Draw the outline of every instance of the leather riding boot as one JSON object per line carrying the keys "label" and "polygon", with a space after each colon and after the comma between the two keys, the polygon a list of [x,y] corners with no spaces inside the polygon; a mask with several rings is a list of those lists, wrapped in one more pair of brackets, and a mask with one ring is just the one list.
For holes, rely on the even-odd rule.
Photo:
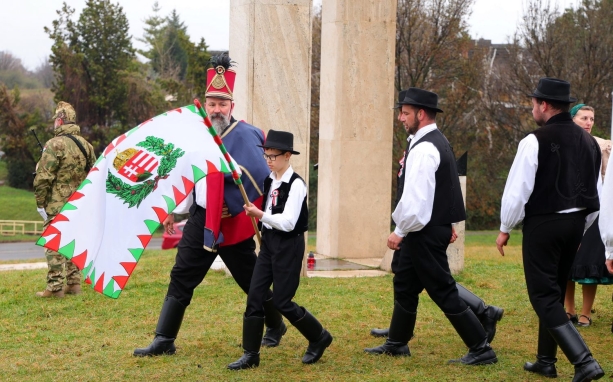
{"label": "leather riding boot", "polygon": [[278,346],[283,335],[287,332],[287,328],[283,320],[282,316],[275,307],[272,298],[263,302],[263,304],[265,315],[265,322],[266,330],[264,336],[261,341],[262,346],[269,347],[274,347]]}
{"label": "leather riding boot", "polygon": [[173,296],[166,296],[160,314],[155,332],[156,334],[152,342],[148,347],[135,349],[133,355],[136,356],[147,356],[172,355],[176,353],[176,348],[174,344],[182,322],[186,307],[182,304]]}
{"label": "leather riding boot", "polygon": [[244,354],[236,361],[228,365],[227,368],[231,370],[238,370],[258,367],[260,363],[260,356],[259,354],[265,319],[262,317],[243,317],[243,340],[242,338]]}
{"label": "leather riding boot", "polygon": [[554,328],[548,328],[549,332],[568,359],[575,368],[575,374],[572,382],[580,382],[596,380],[604,376],[604,372],[596,360],[593,358],[591,353],[580,334],[571,322],[567,321],[566,323]]}
{"label": "leather riding boot", "polygon": [[544,325],[542,321],[539,323],[538,342],[536,361],[533,363],[527,361],[524,365],[524,370],[531,372],[550,378],[557,378],[557,372],[555,364],[557,361],[556,355],[557,351],[557,344]]}
{"label": "leather riding boot", "polygon": [[478,318],[487,334],[488,342],[492,342],[496,333],[496,326],[498,321],[500,321],[504,313],[504,309],[494,306],[487,306],[484,301],[476,295],[458,283],[456,283],[460,298],[467,304]]}
{"label": "leather riding boot", "polygon": [[487,336],[483,327],[476,316],[469,307],[464,312],[457,314],[445,314],[470,351],[460,359],[450,360],[449,363],[461,363],[467,365],[477,365],[492,364],[497,362],[497,358],[495,353],[490,346],[487,340]]}
{"label": "leather riding boot", "polygon": [[390,325],[388,338],[384,344],[374,348],[367,348],[363,350],[367,353],[374,354],[385,354],[395,356],[411,356],[410,351],[408,346],[408,342],[413,335],[416,319],[416,313],[406,311],[397,301],[395,301],[394,308]]}
{"label": "leather riding boot", "polygon": [[329,347],[333,340],[331,335],[311,313],[304,309],[305,314],[302,318],[295,322],[293,324],[309,342],[307,349],[301,361],[306,364],[311,364],[317,362],[322,356],[327,347]]}
{"label": "leather riding boot", "polygon": [[384,337],[384,338],[388,337],[389,333],[389,328],[382,329],[374,328],[372,330],[371,328],[370,334],[375,337]]}
{"label": "leather riding boot", "polygon": [[35,296],[39,297],[46,298],[54,297],[57,298],[61,298],[65,297],[63,290],[53,291],[51,291],[47,289],[43,290],[45,291],[40,292],[36,292]]}
{"label": "leather riding boot", "polygon": [[77,295],[82,293],[80,284],[67,284],[64,288],[63,290],[65,294]]}

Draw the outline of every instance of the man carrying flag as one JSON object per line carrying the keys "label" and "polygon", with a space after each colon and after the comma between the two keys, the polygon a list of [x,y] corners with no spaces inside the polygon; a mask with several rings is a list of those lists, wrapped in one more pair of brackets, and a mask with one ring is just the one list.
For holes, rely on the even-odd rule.
{"label": "man carrying flag", "polygon": [[[134,350],[134,356],[150,356],[176,353],[174,342],[181,325],[185,310],[190,303],[194,290],[203,280],[217,255],[221,257],[237,283],[244,292],[248,293],[256,258],[253,225],[243,209],[243,199],[230,174],[217,173],[206,176],[206,185],[197,184],[194,190],[187,199],[176,208],[175,213],[185,213],[189,208],[189,218],[184,228],[174,266],[170,275],[171,279],[158,321],[153,342],[147,347]],[[213,68],[208,69],[205,108],[214,128],[222,139],[228,151],[239,165],[242,173],[241,179],[248,197],[256,206],[261,207],[262,199],[262,185],[269,172],[262,150],[256,146],[264,144],[264,134],[261,130],[242,121],[237,121],[232,117],[234,84],[236,73],[231,67],[232,63],[226,53],[212,58]],[[272,292],[268,294],[264,306],[267,331],[262,341],[263,346],[277,346],[286,329],[281,316],[272,305]],[[163,222],[166,232],[173,232],[174,217],[171,213]],[[218,199],[211,198],[211,189],[218,190]],[[221,232],[216,238],[216,231]]]}

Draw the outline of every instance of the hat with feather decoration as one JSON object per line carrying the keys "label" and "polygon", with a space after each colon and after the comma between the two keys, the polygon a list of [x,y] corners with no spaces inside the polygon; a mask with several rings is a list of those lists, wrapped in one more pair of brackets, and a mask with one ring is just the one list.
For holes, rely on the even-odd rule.
{"label": "hat with feather decoration", "polygon": [[236,63],[230,59],[227,52],[222,53],[222,54],[212,57],[210,61],[212,67],[207,70],[207,85],[205,95],[205,97],[212,97],[233,100],[233,90],[235,81],[236,73],[231,67]]}

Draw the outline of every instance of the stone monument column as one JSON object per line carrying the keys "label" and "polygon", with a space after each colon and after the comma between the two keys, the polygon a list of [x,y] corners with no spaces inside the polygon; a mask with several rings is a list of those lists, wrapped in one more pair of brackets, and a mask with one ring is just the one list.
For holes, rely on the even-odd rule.
{"label": "stone monument column", "polygon": [[270,129],[288,131],[294,134],[294,149],[301,154],[292,157],[292,168],[308,182],[309,134],[310,123],[311,49],[311,32],[312,0],[230,0],[230,40],[229,55],[237,64],[237,74],[234,91],[235,107],[233,114],[236,119],[243,120],[260,128],[266,132]]}
{"label": "stone monument column", "polygon": [[318,192],[317,229],[317,252],[329,256],[343,258],[382,258],[386,249],[386,241],[390,231],[392,141],[394,92],[396,20],[396,0],[322,0],[322,26]]}

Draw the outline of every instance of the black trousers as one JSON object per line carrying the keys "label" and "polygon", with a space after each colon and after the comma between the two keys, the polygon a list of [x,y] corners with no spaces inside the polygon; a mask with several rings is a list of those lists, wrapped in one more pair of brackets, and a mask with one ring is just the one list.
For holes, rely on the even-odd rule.
{"label": "black trousers", "polygon": [[450,272],[446,251],[451,237],[451,224],[442,226],[426,226],[421,231],[408,233],[402,241],[395,268],[395,274],[393,282],[395,298],[404,309],[410,312],[417,312],[419,294],[425,289],[433,300],[445,314],[457,314],[467,310],[467,305],[459,297],[455,281]]}
{"label": "black trousers", "polygon": [[276,309],[293,324],[304,316],[304,309],[292,301],[298,288],[305,247],[304,234],[290,236],[264,228],[262,235],[262,243],[260,252],[256,262],[247,300],[245,317],[264,317],[263,303],[272,284],[274,289],[273,302]]}
{"label": "black trousers", "polygon": [[[203,249],[204,237],[204,209],[198,206],[190,215],[184,227],[182,239],[179,243],[175,263],[170,274],[171,279],[168,289],[167,295],[175,297],[184,307],[190,304],[194,290],[203,280],[209,270],[218,254],[230,271],[234,279],[244,292],[248,293],[255,264],[257,257],[255,253],[255,242],[252,238],[233,245],[218,248],[217,254]],[[271,291],[266,292],[267,299],[271,297]]]}
{"label": "black trousers", "polygon": [[536,313],[547,329],[567,323],[568,319],[563,306],[569,272],[583,235],[586,214],[583,210],[578,212],[561,214],[557,213],[534,216],[524,219],[522,251],[525,277],[530,301]]}

